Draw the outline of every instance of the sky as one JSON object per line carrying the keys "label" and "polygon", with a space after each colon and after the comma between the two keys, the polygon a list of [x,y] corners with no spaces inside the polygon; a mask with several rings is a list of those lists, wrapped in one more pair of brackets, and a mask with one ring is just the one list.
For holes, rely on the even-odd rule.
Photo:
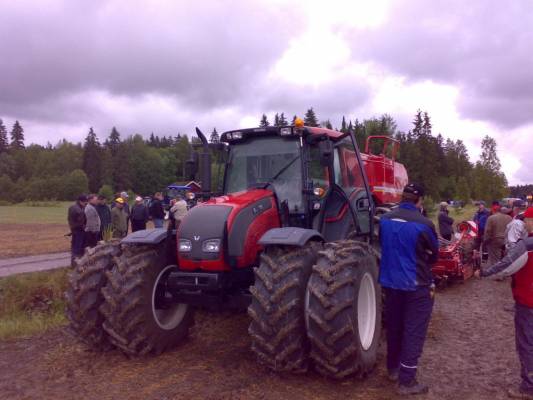
{"label": "sky", "polygon": [[511,184],[533,183],[532,153],[533,143],[533,17],[531,1],[455,0],[362,0],[145,0],[20,0],[0,2],[0,116],[9,128],[17,119],[23,124],[27,143],[56,143],[62,138],[77,142],[83,140],[92,125],[103,142],[114,125],[123,136],[139,133],[148,138],[151,132],[160,135],[192,134],[196,125],[206,132],[257,126],[261,113],[266,113],[272,121],[275,112],[303,116],[306,109],[313,106],[320,120],[329,119],[338,127],[342,117],[361,120],[387,113],[397,121],[399,130],[408,131],[417,108],[428,112],[432,119],[434,133],[465,142],[472,160],[479,158],[481,140],[486,134],[495,138],[505,174]]}

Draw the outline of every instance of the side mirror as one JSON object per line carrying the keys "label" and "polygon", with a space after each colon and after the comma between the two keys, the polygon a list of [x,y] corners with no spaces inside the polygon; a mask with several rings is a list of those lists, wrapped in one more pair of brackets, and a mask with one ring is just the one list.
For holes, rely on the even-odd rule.
{"label": "side mirror", "polygon": [[319,142],[320,164],[325,167],[331,167],[333,164],[334,150],[333,143],[329,140],[323,140]]}
{"label": "side mirror", "polygon": [[188,180],[194,180],[195,176],[198,172],[199,168],[199,160],[198,153],[194,152],[192,153],[191,154],[191,159],[187,160],[185,164],[185,174]]}

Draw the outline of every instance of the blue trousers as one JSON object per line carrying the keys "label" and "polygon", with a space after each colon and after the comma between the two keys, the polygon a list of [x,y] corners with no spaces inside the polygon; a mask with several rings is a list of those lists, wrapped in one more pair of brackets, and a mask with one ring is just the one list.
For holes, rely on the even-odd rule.
{"label": "blue trousers", "polygon": [[413,291],[407,291],[388,288],[384,288],[385,292],[385,316],[387,339],[387,367],[389,371],[399,371],[399,384],[408,385],[413,382],[416,377],[418,362],[422,352],[431,316],[434,301],[429,287],[420,287]]}
{"label": "blue trousers", "polygon": [[163,228],[164,223],[164,219],[153,219],[154,227],[157,228]]}
{"label": "blue trousers", "polygon": [[516,347],[520,361],[522,382],[520,388],[522,391],[533,395],[533,308],[532,308],[516,303],[515,310],[515,327]]}

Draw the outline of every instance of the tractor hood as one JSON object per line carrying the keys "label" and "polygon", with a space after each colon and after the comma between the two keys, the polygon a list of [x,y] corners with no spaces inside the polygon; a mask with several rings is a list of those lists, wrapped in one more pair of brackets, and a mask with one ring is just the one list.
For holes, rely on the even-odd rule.
{"label": "tractor hood", "polygon": [[[189,240],[191,244],[191,252],[178,252],[180,268],[192,269],[194,263],[194,269],[205,269],[206,261],[218,261],[227,264],[225,269],[246,263],[245,258],[255,257],[257,254],[250,254],[259,249],[258,240],[266,230],[279,226],[279,220],[277,209],[272,191],[260,189],[256,189],[213,198],[191,209],[180,224],[178,231],[178,240]],[[205,252],[203,246],[206,240],[220,239],[220,253],[213,253]]]}

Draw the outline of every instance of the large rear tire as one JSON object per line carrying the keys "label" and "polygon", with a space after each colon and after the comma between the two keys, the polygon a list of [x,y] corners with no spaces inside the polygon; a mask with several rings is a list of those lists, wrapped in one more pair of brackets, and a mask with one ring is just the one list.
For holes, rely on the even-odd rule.
{"label": "large rear tire", "polygon": [[106,272],[113,267],[113,257],[118,256],[120,252],[119,241],[111,242],[100,242],[95,248],[87,248],[83,256],[75,260],[74,269],[70,272],[68,280],[69,285],[65,294],[66,300],[66,313],[69,323],[70,331],[93,350],[106,350],[112,347],[103,328],[104,317],[99,313],[99,308],[104,301],[101,290],[107,282]]}
{"label": "large rear tire", "polygon": [[252,341],[252,350],[257,356],[259,362],[277,372],[305,372],[308,367],[309,344],[306,337],[304,317],[304,305],[305,291],[312,267],[316,259],[317,250],[320,245],[316,243],[311,243],[301,248],[282,246],[268,246],[261,256],[259,267],[255,271],[255,283],[250,289],[252,296],[252,302],[248,310],[251,320],[249,331]]}
{"label": "large rear tire", "polygon": [[135,355],[158,354],[179,344],[186,338],[193,323],[193,309],[187,305],[176,303],[166,295],[165,288],[166,277],[175,266],[165,266],[166,259],[164,246],[159,247],[146,245],[123,245],[122,255],[116,260],[116,264],[107,274],[108,282],[102,291],[106,301],[99,309],[105,317],[104,328],[113,344],[128,355]]}
{"label": "large rear tire", "polygon": [[306,294],[305,314],[308,338],[311,344],[311,357],[318,372],[327,377],[341,379],[351,375],[365,376],[372,370],[376,362],[381,330],[381,290],[377,283],[378,271],[375,252],[368,244],[351,240],[328,243],[324,250],[320,252],[309,281]]}

